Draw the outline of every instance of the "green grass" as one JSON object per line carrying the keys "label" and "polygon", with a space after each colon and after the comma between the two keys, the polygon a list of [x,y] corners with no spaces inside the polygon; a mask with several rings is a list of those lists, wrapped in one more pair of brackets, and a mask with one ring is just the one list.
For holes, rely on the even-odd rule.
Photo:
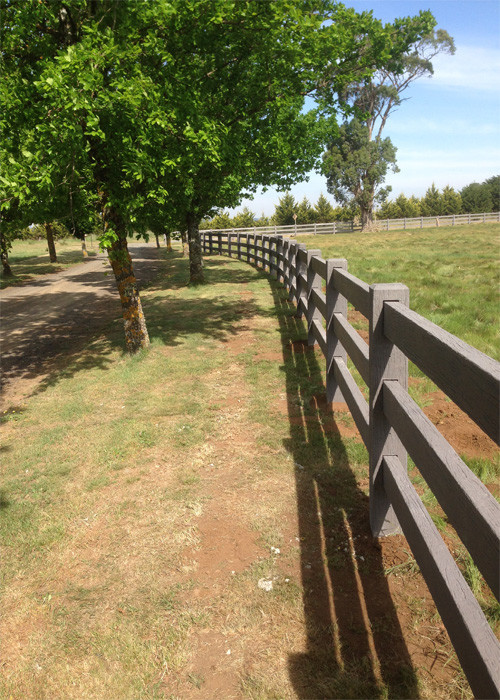
{"label": "green grass", "polygon": [[485,353],[498,359],[500,355],[498,312],[499,304],[500,257],[498,253],[500,240],[500,224],[478,224],[469,226],[447,227],[419,230],[320,236],[300,236],[296,239],[310,248],[320,248],[324,258],[347,257],[349,271],[369,284],[393,282],[403,283],[409,287],[411,308]]}
{"label": "green grass", "polygon": [[[8,278],[1,274],[0,281],[0,288],[27,282],[35,276],[58,272],[83,261],[82,248],[81,242],[74,238],[68,238],[55,241],[56,252],[58,259],[56,263],[50,263],[46,240],[15,240],[9,255],[9,262],[14,276]],[[95,237],[87,239],[87,249],[89,257],[95,256],[98,251],[98,245]]]}
{"label": "green grass", "polygon": [[[410,668],[394,608],[405,601],[392,602],[379,549],[369,539],[366,486],[369,456],[359,439],[342,437],[334,428],[331,414],[316,408],[316,399],[324,393],[324,362],[316,351],[295,349],[291,342],[306,338],[304,326],[286,302],[286,293],[260,272],[242,263],[216,257],[205,262],[209,284],[197,289],[185,287],[189,264],[175,253],[164,260],[163,275],[142,294],[152,347],[134,357],[125,356],[121,322],[114,322],[72,364],[55,367],[32,398],[4,413],[3,488],[0,498],[0,533],[3,543],[4,637],[15,639],[6,651],[7,671],[0,682],[1,697],[52,698],[128,697],[149,699],[183,697],[208,683],[208,669],[196,667],[197,642],[209,630],[232,642],[237,692],[248,698],[293,697],[313,690],[319,697],[447,697],[423,670]],[[212,517],[214,530],[229,522],[256,540],[260,554],[240,570],[218,579],[213,590],[194,564],[203,542],[202,524]],[[358,658],[352,649],[366,632],[352,616],[359,603],[347,541],[352,533],[354,548],[366,546],[370,552],[356,563],[364,587],[376,593],[376,612],[370,612],[382,677],[377,679],[372,662]],[[337,627],[325,623],[324,584],[320,574],[328,566],[338,610]],[[394,574],[413,585],[419,576],[411,556]],[[332,632],[339,635],[343,665],[337,665],[332,649]],[[270,576],[275,586],[270,594],[258,589],[257,581]],[[497,473],[478,461],[470,466],[488,478]],[[209,598],[195,596],[205,585],[210,591]],[[348,427],[350,417],[341,415],[336,423]],[[270,547],[280,547],[280,556],[270,555]],[[252,652],[252,666],[243,662]]]}

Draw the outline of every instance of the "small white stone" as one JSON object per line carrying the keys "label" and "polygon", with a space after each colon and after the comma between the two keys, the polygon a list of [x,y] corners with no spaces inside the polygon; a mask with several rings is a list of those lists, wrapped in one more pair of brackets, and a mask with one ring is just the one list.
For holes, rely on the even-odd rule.
{"label": "small white stone", "polygon": [[258,587],[263,590],[267,592],[271,591],[273,588],[273,584],[272,580],[266,579],[263,578],[258,581]]}
{"label": "small white stone", "polygon": [[231,650],[227,650],[226,653],[226,655],[230,655],[231,654]]}
{"label": "small white stone", "polygon": [[273,546],[271,546],[270,550],[272,554],[280,554],[280,549]]}

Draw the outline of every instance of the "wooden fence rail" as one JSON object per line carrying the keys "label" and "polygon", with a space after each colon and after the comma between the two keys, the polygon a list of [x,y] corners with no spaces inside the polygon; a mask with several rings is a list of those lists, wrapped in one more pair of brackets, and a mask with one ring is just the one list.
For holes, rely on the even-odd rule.
{"label": "wooden fence rail", "polygon": [[[338,222],[276,226],[272,226],[204,230],[202,233],[221,234],[225,236],[229,234],[251,235],[255,236],[274,235],[294,236],[301,235],[317,235],[351,233],[361,230],[361,223],[353,221],[336,221]],[[478,223],[500,222],[500,212],[491,212],[489,213],[445,215],[427,217],[419,217],[395,219],[375,219],[374,224],[375,230],[386,230],[425,228],[453,225],[458,225]]]}
{"label": "wooden fence rail", "polygon": [[[500,364],[409,309],[409,288],[399,284],[367,284],[348,272],[346,259],[323,259],[319,250],[307,250],[305,246],[282,236],[228,231],[202,231],[203,252],[236,257],[259,267],[283,284],[307,323],[309,345],[318,344],[326,358],[327,400],[346,401],[370,456],[370,524],[375,537],[404,532],[445,625],[476,698],[500,698],[500,646],[479,605],[407,475],[407,451],[415,463],[497,599],[500,595],[500,505],[408,394],[408,360],[412,361],[471,417],[493,439],[499,444]],[[365,343],[347,320],[348,301],[369,320],[369,344]],[[348,356],[368,388],[368,402],[347,367]]]}

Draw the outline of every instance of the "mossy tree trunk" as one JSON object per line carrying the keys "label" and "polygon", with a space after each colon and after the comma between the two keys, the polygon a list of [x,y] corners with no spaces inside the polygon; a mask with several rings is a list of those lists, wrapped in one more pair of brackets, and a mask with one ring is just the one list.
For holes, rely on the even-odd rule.
{"label": "mossy tree trunk", "polygon": [[168,252],[172,252],[172,247],[171,236],[170,232],[166,234],[166,242],[167,250]]}
{"label": "mossy tree trunk", "polygon": [[156,245],[157,248],[161,248],[160,247],[159,235],[156,233],[155,233]]}
{"label": "mossy tree trunk", "polygon": [[48,247],[50,262],[54,263],[57,262],[57,257],[54,240],[52,224],[50,223],[45,223],[45,227],[47,243]]}
{"label": "mossy tree trunk", "polygon": [[86,258],[88,257],[88,253],[86,243],[86,238],[84,234],[82,241],[82,254],[84,258]]}
{"label": "mossy tree trunk", "polygon": [[114,273],[120,297],[124,322],[125,337],[127,350],[132,354],[148,346],[150,342],[137,284],[130,255],[128,250],[126,234],[123,226],[117,226],[116,216],[114,220],[115,228],[118,238],[113,242],[108,250],[108,257]]}
{"label": "mossy tree trunk", "polygon": [[6,239],[0,229],[0,257],[2,265],[3,273],[4,277],[12,277],[14,276],[11,269],[8,258],[8,247]]}
{"label": "mossy tree trunk", "polygon": [[182,231],[181,234],[183,257],[189,257],[189,252],[188,235],[187,231]]}
{"label": "mossy tree trunk", "polygon": [[203,262],[201,240],[199,230],[199,221],[196,215],[190,212],[187,216],[187,229],[189,249],[190,269],[190,284],[203,284],[205,281],[203,270]]}

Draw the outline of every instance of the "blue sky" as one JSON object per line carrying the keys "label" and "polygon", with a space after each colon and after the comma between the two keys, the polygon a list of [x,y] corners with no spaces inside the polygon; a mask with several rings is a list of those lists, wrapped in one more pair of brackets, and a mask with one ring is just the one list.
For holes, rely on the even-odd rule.
{"label": "blue sky", "polygon": [[[408,195],[422,196],[433,181],[439,189],[448,184],[458,189],[473,181],[480,182],[487,178],[500,173],[500,2],[495,0],[344,0],[344,4],[354,7],[357,11],[372,10],[375,17],[387,23],[397,17],[417,15],[420,10],[430,9],[437,21],[437,28],[444,28],[455,39],[456,53],[452,56],[445,55],[434,58],[434,77],[417,80],[404,95],[410,98],[389,118],[384,132],[397,148],[399,173],[388,175],[386,182],[392,186],[391,199],[403,192]],[[326,189],[326,179],[322,176],[311,172],[308,181],[294,186],[291,191],[299,201],[305,196],[314,204],[321,191],[333,202]],[[244,200],[238,210],[246,205],[258,215],[271,215],[280,196],[276,190],[271,189],[264,193],[258,192],[252,200]]]}

